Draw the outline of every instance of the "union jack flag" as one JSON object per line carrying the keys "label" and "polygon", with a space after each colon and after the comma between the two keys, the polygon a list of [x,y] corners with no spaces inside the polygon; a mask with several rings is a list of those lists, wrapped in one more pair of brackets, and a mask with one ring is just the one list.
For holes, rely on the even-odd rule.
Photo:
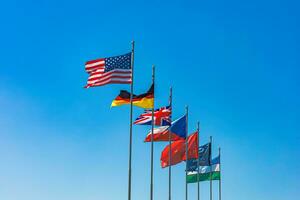
{"label": "union jack flag", "polygon": [[[154,125],[159,126],[166,126],[171,125],[171,107],[169,106],[165,106],[167,107],[162,107],[158,109],[154,110]],[[139,125],[151,125],[152,123],[152,110],[145,110],[143,114],[142,114],[135,120],[134,124]]]}

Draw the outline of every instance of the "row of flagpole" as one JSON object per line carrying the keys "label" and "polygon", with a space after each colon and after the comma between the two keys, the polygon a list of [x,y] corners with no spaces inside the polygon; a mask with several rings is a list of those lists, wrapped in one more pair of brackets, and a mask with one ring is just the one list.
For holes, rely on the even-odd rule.
{"label": "row of flagpole", "polygon": [[[153,140],[154,124],[154,112],[155,104],[153,103],[152,113],[151,134],[151,160],[150,185],[150,200],[153,200],[153,158],[154,150],[153,146],[154,144]],[[168,170],[169,168],[168,181],[168,199],[171,200],[171,166],[172,168],[171,161],[171,155],[172,157],[171,150],[172,143],[171,138],[171,132],[169,132],[169,143],[170,147],[169,154],[169,165]],[[199,176],[200,172],[199,161],[199,157],[197,160],[197,167],[198,165],[197,172],[197,199],[200,200],[200,185]],[[210,200],[214,199],[213,198],[212,177],[212,165],[210,165]],[[198,146],[200,143],[200,122],[197,122],[197,131],[198,135],[197,139],[198,141]],[[155,67],[156,66],[152,65],[152,84],[155,85]],[[188,200],[188,185],[187,180],[185,182],[185,199]],[[169,105],[172,109],[172,87],[170,87]],[[186,137],[186,146],[185,150],[186,156],[186,160],[188,160],[188,137]],[[186,106],[186,120],[187,122],[186,131],[188,134],[188,106]],[[219,200],[221,200],[221,178],[219,181]],[[209,142],[212,146],[212,136],[210,136]],[[186,179],[187,179],[187,161],[186,163]],[[218,149],[219,153],[219,158],[220,156],[220,148]],[[210,156],[210,162],[212,158]],[[170,120],[172,121],[172,117]]]}
{"label": "row of flagpole", "polygon": [[[132,145],[132,116],[133,110],[132,101],[134,73],[134,46],[136,42],[132,41],[132,58],[131,62],[132,68],[132,81],[131,85],[130,106],[130,134],[129,155],[129,159],[128,188],[128,200],[131,200],[131,179]],[[151,135],[151,143],[150,166],[150,200],[153,200],[153,181],[154,177],[153,170],[154,142],[153,140],[154,124],[154,115],[155,103],[153,102],[152,112]],[[172,170],[171,160],[172,158],[171,149],[172,147],[171,132],[169,132],[169,144],[170,148],[169,153],[168,179],[168,199],[171,200],[171,196]],[[200,175],[199,159],[197,159],[197,200],[200,200],[200,188],[199,173]],[[210,165],[210,200],[213,200],[212,175],[212,165]],[[185,195],[185,199],[188,200],[188,194],[187,171],[187,163],[186,161]],[[155,67],[156,66],[152,65],[152,84],[155,85]],[[170,87],[169,104],[172,109],[172,87]],[[186,131],[188,134],[188,106],[186,106],[186,120],[187,122]],[[200,133],[200,122],[198,122],[197,125],[198,139],[198,146],[200,141],[199,137]],[[188,137],[186,137],[186,160],[188,160]],[[219,200],[221,200],[221,177],[219,183]],[[210,136],[210,144],[212,144],[212,136]],[[218,150],[220,155],[220,147]],[[170,117],[171,122],[173,117]]]}
{"label": "row of flagpole", "polygon": [[[132,41],[132,45],[130,63],[126,62],[131,65],[130,99],[129,103],[130,105],[130,113],[129,144],[128,174],[128,200],[131,200],[132,192],[132,148],[133,114],[133,99],[137,96],[134,96],[134,57],[135,43],[136,42]],[[152,65],[152,73],[153,99],[153,103],[151,111],[151,142],[150,165],[150,200],[153,200],[153,190],[154,176],[153,172],[154,158],[154,129],[155,123],[154,114],[155,108],[154,104],[155,100],[154,96],[155,76],[155,67],[156,66]],[[188,183],[187,179],[188,175],[189,148],[188,125],[188,117],[189,111],[188,106],[185,107],[186,112],[185,116],[186,120],[185,133],[186,131],[185,141],[181,140],[185,145],[185,159],[186,163],[185,168],[185,200],[188,200]],[[168,133],[169,151],[168,166],[168,199],[171,200],[172,198],[172,150],[172,133],[170,130]],[[197,163],[197,200],[200,200],[200,158],[199,147],[200,141],[199,136],[200,128],[200,124],[198,121],[196,134],[197,138],[197,156],[198,154]],[[212,162],[211,152],[209,154],[209,170],[210,192],[210,200],[213,200],[212,177]],[[94,60],[92,64],[89,61],[86,65],[87,72],[91,73],[92,68],[99,67],[95,65],[101,65],[102,59],[97,59],[99,60]],[[173,112],[172,103],[172,88],[171,86],[169,97],[170,119],[169,119],[172,125],[172,110]],[[219,174],[219,179],[213,179],[215,180],[219,180],[219,200],[221,200],[221,178]],[[209,151],[211,151],[212,141],[212,137],[210,135],[209,147]],[[86,88],[94,86],[101,86],[99,85],[92,85],[88,82]],[[124,65],[123,67],[117,69],[125,69]],[[219,149],[219,160],[220,158],[220,147]],[[221,168],[220,165],[220,160],[219,163],[219,168]],[[97,70],[96,73],[100,73]],[[192,157],[192,159],[196,157]]]}

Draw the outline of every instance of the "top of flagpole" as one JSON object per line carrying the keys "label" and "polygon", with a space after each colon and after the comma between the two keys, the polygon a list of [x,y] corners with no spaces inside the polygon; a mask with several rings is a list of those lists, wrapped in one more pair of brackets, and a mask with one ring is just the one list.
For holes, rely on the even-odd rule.
{"label": "top of flagpole", "polygon": [[187,142],[188,134],[188,114],[189,110],[188,105],[185,106],[186,114],[186,120],[187,124],[186,129],[186,140]]}
{"label": "top of flagpole", "polygon": [[[170,90],[168,91],[170,91],[169,98],[169,106],[172,106],[172,86],[170,86]],[[172,109],[172,108],[171,107],[171,109]]]}
{"label": "top of flagpole", "polygon": [[[135,41],[133,39],[131,42],[132,51],[131,49],[132,56],[132,60],[133,61],[134,54]],[[134,64],[133,63],[133,62],[132,63],[132,65]],[[133,67],[133,66],[132,67],[131,65],[132,69]]]}
{"label": "top of flagpole", "polygon": [[131,54],[131,64],[132,76],[131,89],[131,93],[133,93],[133,87],[134,73],[134,54],[135,42],[133,39],[131,42],[132,47]]}
{"label": "top of flagpole", "polygon": [[[200,120],[199,122],[198,120],[197,125],[198,139],[198,146],[200,146],[199,142],[200,138],[199,134],[200,136],[199,131],[200,133]],[[199,158],[199,155],[198,156]]]}
{"label": "top of flagpole", "polygon": [[153,63],[152,68],[152,80],[154,84],[155,72],[155,65]]}

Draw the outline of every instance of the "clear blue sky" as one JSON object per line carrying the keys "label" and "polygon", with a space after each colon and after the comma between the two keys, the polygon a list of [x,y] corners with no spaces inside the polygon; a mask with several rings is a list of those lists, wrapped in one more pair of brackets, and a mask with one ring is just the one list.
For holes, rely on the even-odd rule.
{"label": "clear blue sky", "polygon": [[[300,48],[299,3],[295,0],[254,0],[200,1],[194,0],[137,2],[123,1],[68,1],[64,0],[44,1],[33,0],[25,1],[1,1],[0,12],[1,31],[0,36],[1,47],[0,94],[0,199],[7,200],[118,200],[127,198],[127,183],[129,110],[127,106],[110,109],[111,100],[117,95],[120,89],[129,89],[129,85],[114,85],[83,90],[87,77],[84,68],[85,61],[96,58],[121,54],[130,50],[130,41],[134,38],[136,42],[136,93],[144,92],[151,84],[151,64],[157,65],[157,105],[166,105],[169,86],[174,87],[174,116],[178,117],[183,114],[185,104],[190,106],[189,132],[194,130],[197,121],[201,120],[201,143],[207,142],[210,135],[214,136],[214,154],[217,155],[217,147],[222,146],[223,200],[266,200],[299,199],[300,149],[299,123],[300,103]],[[133,140],[133,200],[144,200],[149,199],[150,145],[143,143],[148,127],[134,127]],[[160,168],[160,153],[166,144],[158,142],[155,146],[155,179],[154,194],[155,200],[165,200],[167,196],[167,170]],[[184,164],[178,164],[173,171],[173,200],[184,199]],[[204,182],[201,186],[201,198],[208,199],[208,184]],[[196,199],[196,185],[190,185],[190,199]],[[135,108],[134,117],[143,111]]]}

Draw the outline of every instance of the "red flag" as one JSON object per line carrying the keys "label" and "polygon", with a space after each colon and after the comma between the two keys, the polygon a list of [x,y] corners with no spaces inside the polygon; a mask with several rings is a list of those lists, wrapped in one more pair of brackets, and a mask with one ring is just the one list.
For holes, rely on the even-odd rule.
{"label": "red flag", "polygon": [[[180,140],[173,142],[171,148],[171,165],[175,165],[181,162],[186,160],[186,154],[185,150],[186,146],[186,141],[184,140]],[[195,132],[188,137],[188,159],[193,159],[198,158],[198,132]],[[161,157],[161,164],[162,168],[164,168],[170,165],[169,162],[169,153],[170,147],[168,144],[162,152]]]}

